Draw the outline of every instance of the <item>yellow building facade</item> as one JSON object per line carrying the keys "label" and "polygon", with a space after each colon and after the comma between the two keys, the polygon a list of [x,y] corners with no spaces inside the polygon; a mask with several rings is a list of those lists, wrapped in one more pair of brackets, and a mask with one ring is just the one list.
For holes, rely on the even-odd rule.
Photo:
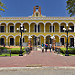
{"label": "yellow building facade", "polygon": [[35,6],[33,11],[33,15],[32,16],[24,17],[0,17],[0,41],[2,42],[0,42],[2,46],[4,44],[8,46],[11,45],[17,46],[21,44],[20,43],[21,33],[18,31],[17,30],[18,27],[19,29],[20,25],[23,25],[26,30],[27,28],[27,31],[25,32],[23,32],[22,39],[23,43],[28,43],[28,39],[29,39],[28,37],[29,35],[33,37],[32,38],[31,41],[32,45],[37,45],[35,44],[40,45],[43,43],[49,43],[47,44],[51,43],[51,36],[55,36],[56,43],[61,43],[63,45],[66,43],[67,39],[67,35],[65,31],[63,31],[63,28],[67,28],[66,27],[67,24],[69,29],[69,27],[73,30],[69,31],[68,37],[69,41],[68,39],[68,44],[71,46],[75,46],[75,17],[50,17],[42,16],[41,13],[41,8],[39,6]]}

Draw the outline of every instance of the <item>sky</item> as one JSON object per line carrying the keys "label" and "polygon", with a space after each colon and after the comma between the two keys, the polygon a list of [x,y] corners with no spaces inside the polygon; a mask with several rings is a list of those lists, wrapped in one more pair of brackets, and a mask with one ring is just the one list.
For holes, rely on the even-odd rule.
{"label": "sky", "polygon": [[27,17],[32,15],[33,13],[33,7],[37,5],[41,7],[41,11],[42,15],[52,17],[67,17],[71,16],[69,15],[67,10],[66,9],[66,1],[68,0],[1,0],[6,6],[8,9],[5,9],[5,12],[0,11],[0,15],[3,17]]}

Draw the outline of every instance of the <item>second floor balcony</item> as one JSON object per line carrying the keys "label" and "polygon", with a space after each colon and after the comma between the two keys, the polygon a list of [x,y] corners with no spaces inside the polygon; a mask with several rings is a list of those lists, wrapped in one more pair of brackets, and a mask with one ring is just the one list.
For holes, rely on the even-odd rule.
{"label": "second floor balcony", "polygon": [[[32,23],[29,25],[26,23],[23,24],[24,29],[26,29],[28,30],[25,32],[29,33],[60,33],[64,32],[63,28],[66,28],[66,24],[64,23],[63,23],[59,25],[58,23],[54,23],[52,26],[50,23],[48,23],[44,25],[43,23],[39,23],[38,25],[34,23]],[[19,33],[19,31],[17,31],[17,28],[19,28],[21,24],[20,23],[16,23],[15,25],[11,23],[9,23],[6,27],[6,23],[5,25],[4,23],[0,25],[0,33]],[[72,24],[68,24],[68,29],[70,27],[72,30],[68,32],[75,32],[75,26]]]}

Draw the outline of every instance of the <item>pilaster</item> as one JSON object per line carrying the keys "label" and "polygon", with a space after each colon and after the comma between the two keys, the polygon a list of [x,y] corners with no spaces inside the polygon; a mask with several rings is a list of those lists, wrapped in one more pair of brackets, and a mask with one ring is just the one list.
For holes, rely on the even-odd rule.
{"label": "pilaster", "polygon": [[51,23],[51,31],[53,34],[53,23]]}
{"label": "pilaster", "polygon": [[30,23],[29,25],[29,34],[30,32]]}
{"label": "pilaster", "polygon": [[44,34],[45,32],[45,23],[44,25]]}
{"label": "pilaster", "polygon": [[44,44],[46,44],[46,37],[44,37]]}

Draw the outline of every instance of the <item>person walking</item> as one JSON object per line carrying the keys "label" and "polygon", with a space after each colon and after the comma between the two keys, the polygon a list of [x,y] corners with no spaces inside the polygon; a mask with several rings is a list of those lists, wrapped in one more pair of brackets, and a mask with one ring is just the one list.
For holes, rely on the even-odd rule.
{"label": "person walking", "polygon": [[52,44],[49,44],[49,47],[51,53]]}
{"label": "person walking", "polygon": [[44,44],[42,42],[42,52],[44,52]]}
{"label": "person walking", "polygon": [[45,52],[47,52],[48,44],[45,44]]}

